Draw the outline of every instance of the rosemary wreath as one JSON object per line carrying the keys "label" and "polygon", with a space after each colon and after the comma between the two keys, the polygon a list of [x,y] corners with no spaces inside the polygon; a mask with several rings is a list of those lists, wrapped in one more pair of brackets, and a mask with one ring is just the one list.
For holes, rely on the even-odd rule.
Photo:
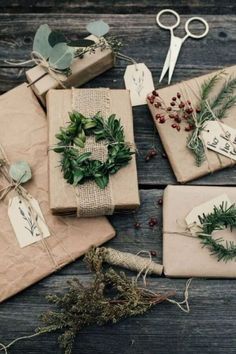
{"label": "rosemary wreath", "polygon": [[211,252],[211,254],[217,256],[218,260],[219,261],[223,260],[225,262],[232,260],[236,258],[236,246],[234,242],[225,242],[225,245],[222,244],[223,240],[222,238],[214,239],[212,237],[212,233],[217,230],[222,230],[228,227],[232,230],[236,225],[236,208],[235,204],[231,204],[228,208],[227,203],[222,202],[222,204],[218,207],[215,206],[213,212],[206,215],[199,216],[199,220],[201,224],[201,230],[198,234],[198,236],[201,240],[203,247],[207,247]]}
{"label": "rosemary wreath", "polygon": [[[61,167],[64,177],[68,183],[75,185],[82,184],[89,180],[94,180],[98,186],[102,189],[106,187],[109,181],[109,175],[115,174],[120,169],[128,164],[132,157],[133,152],[125,141],[124,130],[119,119],[117,119],[115,114],[110,115],[107,119],[104,119],[99,112],[93,117],[86,117],[78,112],[73,112],[69,114],[70,121],[67,127],[60,127],[60,133],[55,135],[59,141],[53,150],[62,155],[61,163]],[[95,136],[96,141],[106,140],[108,155],[105,162],[91,158],[91,152],[83,152],[81,151],[85,146],[87,136]]]}

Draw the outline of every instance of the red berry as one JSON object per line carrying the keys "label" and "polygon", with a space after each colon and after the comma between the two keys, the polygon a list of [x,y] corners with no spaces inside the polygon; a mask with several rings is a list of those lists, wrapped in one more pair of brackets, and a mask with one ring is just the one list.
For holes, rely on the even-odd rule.
{"label": "red berry", "polygon": [[196,113],[200,113],[201,111],[201,109],[200,108],[196,108]]}
{"label": "red berry", "polygon": [[162,156],[162,158],[166,159],[167,157],[167,156],[163,151]]}
{"label": "red berry", "polygon": [[173,109],[171,107],[167,107],[167,111],[171,111]]}
{"label": "red berry", "polygon": [[181,123],[181,119],[178,115],[177,117],[176,115],[175,120],[177,123]]}
{"label": "red berry", "polygon": [[181,104],[180,102],[179,107],[180,109],[184,108],[185,105],[184,102],[181,101]]}
{"label": "red berry", "polygon": [[174,128],[177,128],[177,123],[176,125],[175,123],[171,125],[173,129]]}
{"label": "red berry", "polygon": [[191,130],[189,126],[187,127],[185,127],[185,131],[189,132]]}
{"label": "red berry", "polygon": [[139,222],[136,222],[134,225],[135,230],[136,229],[140,229],[141,225]]}
{"label": "red berry", "polygon": [[169,118],[173,119],[174,117],[175,119],[175,115],[173,114],[169,114]]}
{"label": "red berry", "polygon": [[187,101],[188,105],[191,105],[191,103],[188,99]]}
{"label": "red berry", "polygon": [[155,118],[158,119],[162,118],[161,117],[161,114],[156,114]]}
{"label": "red berry", "polygon": [[163,205],[163,199],[161,197],[158,201],[158,205]]}
{"label": "red berry", "polygon": [[181,98],[181,95],[178,91],[177,93],[177,97],[180,98]]}
{"label": "red berry", "polygon": [[165,123],[165,117],[163,116],[159,119],[159,123],[161,123],[161,124]]}
{"label": "red berry", "polygon": [[151,149],[149,153],[151,157],[153,157],[157,155],[157,150],[153,149]]}
{"label": "red berry", "polygon": [[156,257],[157,255],[156,251],[150,251],[150,253],[152,257]]}
{"label": "red berry", "polygon": [[176,101],[177,98],[176,97],[172,97],[172,100],[175,101]]}
{"label": "red berry", "polygon": [[157,223],[158,223],[156,218],[150,218],[148,223],[150,227],[153,227],[157,225]]}
{"label": "red berry", "polygon": [[178,132],[179,130],[180,132],[180,128],[181,129],[179,125],[178,124],[176,128]]}
{"label": "red berry", "polygon": [[152,95],[153,95],[158,97],[159,95],[157,91],[155,89],[153,92],[152,90]]}
{"label": "red berry", "polygon": [[170,104],[171,106],[175,106],[175,102],[172,101]]}

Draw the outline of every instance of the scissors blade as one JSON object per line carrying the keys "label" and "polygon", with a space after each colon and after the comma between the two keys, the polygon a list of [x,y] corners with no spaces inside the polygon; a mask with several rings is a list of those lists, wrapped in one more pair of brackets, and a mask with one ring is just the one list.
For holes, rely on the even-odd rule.
{"label": "scissors blade", "polygon": [[171,41],[170,52],[169,70],[168,77],[168,84],[170,84],[171,80],[174,70],[179,54],[181,48],[183,43],[183,39],[178,37],[176,37],[174,36]]}
{"label": "scissors blade", "polygon": [[161,82],[166,73],[169,68],[170,60],[170,48],[172,47],[170,47],[166,56],[165,62],[163,67],[161,75],[159,80],[159,84]]}

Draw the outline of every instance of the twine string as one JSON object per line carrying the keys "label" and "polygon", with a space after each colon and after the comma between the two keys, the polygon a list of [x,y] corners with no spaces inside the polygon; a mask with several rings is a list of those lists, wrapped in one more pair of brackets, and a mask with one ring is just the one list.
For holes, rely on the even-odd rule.
{"label": "twine string", "polygon": [[[31,54],[31,59],[26,61],[16,62],[9,61],[5,60],[5,63],[15,66],[20,66],[28,64],[33,63],[36,65],[38,65],[45,69],[48,74],[54,79],[55,79],[60,86],[62,88],[66,88],[66,87],[60,79],[57,74],[59,74],[62,72],[61,71],[57,69],[52,67],[49,63],[49,61],[44,58],[40,53],[36,51],[32,51]],[[30,84],[31,85],[42,78],[45,75],[43,75]]]}

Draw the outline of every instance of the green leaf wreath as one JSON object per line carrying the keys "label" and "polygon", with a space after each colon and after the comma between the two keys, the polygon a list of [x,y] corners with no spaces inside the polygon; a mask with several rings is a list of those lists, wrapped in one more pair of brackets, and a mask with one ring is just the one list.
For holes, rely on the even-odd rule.
{"label": "green leaf wreath", "polygon": [[[56,134],[56,137],[59,141],[53,149],[56,153],[62,154],[61,167],[64,177],[68,183],[75,185],[82,184],[89,180],[94,180],[98,186],[102,189],[106,187],[109,181],[109,176],[116,173],[120,169],[128,164],[132,157],[133,152],[125,139],[124,131],[119,119],[113,113],[108,119],[104,119],[99,113],[92,117],[86,117],[78,112],[69,113],[70,121],[67,127],[60,128],[60,133]],[[108,155],[105,162],[91,158],[91,152],[83,152],[82,150],[85,146],[87,136],[95,136],[96,141],[106,140]]]}
{"label": "green leaf wreath", "polygon": [[220,262],[222,260],[225,262],[236,259],[236,246],[234,242],[225,242],[226,245],[222,244],[223,240],[222,238],[214,239],[213,240],[212,233],[217,230],[222,230],[228,227],[232,230],[236,225],[236,207],[234,203],[228,207],[226,202],[222,202],[222,204],[218,207],[215,206],[213,212],[206,215],[199,216],[200,221],[202,230],[198,234],[198,236],[201,240],[203,247],[207,247],[211,252],[211,254],[216,256]]}

